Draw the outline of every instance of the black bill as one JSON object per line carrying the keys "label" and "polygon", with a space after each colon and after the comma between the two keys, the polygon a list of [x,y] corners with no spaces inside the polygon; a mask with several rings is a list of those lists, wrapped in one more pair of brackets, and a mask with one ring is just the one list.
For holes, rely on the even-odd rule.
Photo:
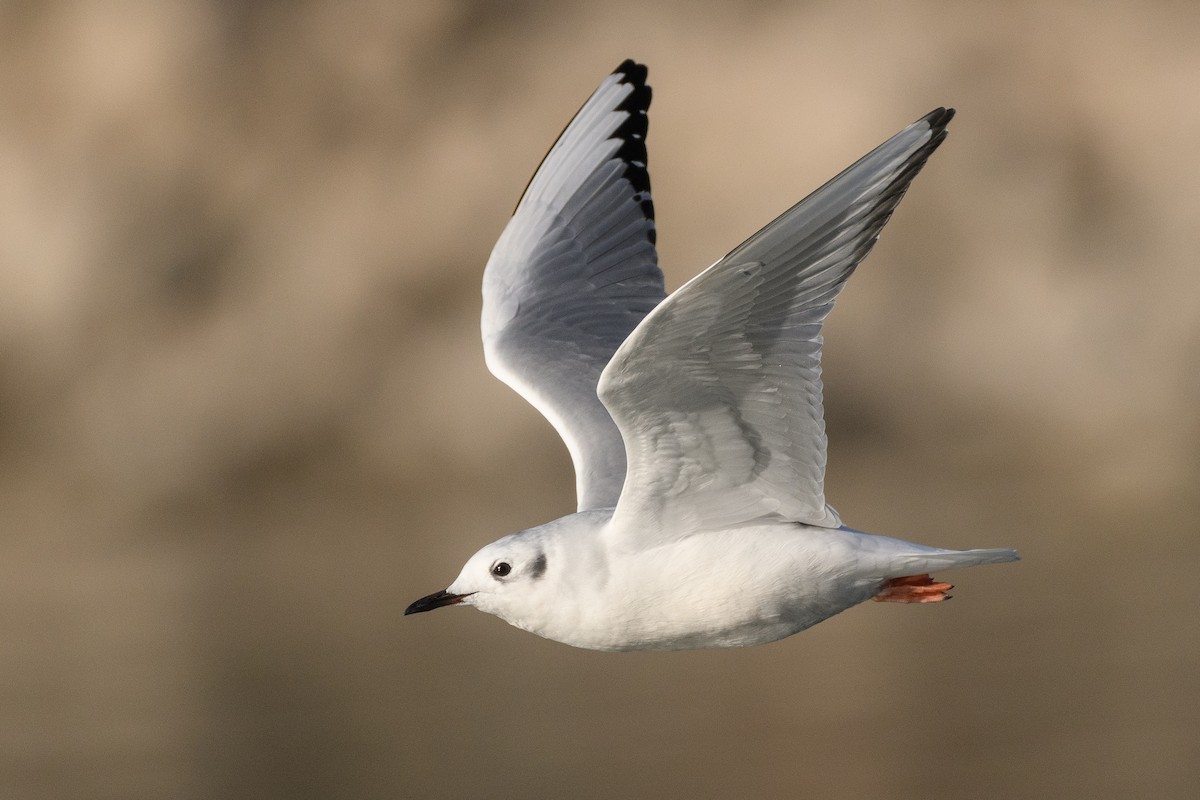
{"label": "black bill", "polygon": [[470,594],[453,594],[443,590],[422,598],[414,602],[405,610],[404,615],[430,611],[440,607],[461,603]]}

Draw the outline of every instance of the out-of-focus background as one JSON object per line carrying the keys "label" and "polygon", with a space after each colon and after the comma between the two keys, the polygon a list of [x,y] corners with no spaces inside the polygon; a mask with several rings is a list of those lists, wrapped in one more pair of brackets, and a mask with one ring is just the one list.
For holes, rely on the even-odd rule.
{"label": "out-of-focus background", "polygon": [[[1197,617],[1200,496],[1200,5],[1188,2],[710,2],[706,3],[228,2],[0,3],[0,796],[8,798],[782,797],[1200,797],[1200,634]],[[1024,562],[954,574],[958,598],[940,607],[863,606],[782,643],[741,651],[614,655],[571,650],[464,609],[402,619],[408,602],[447,585],[469,554],[495,537],[573,511],[573,478],[565,449],[536,413],[485,371],[477,333],[481,268],[534,166],[593,86],[626,56],[648,62],[655,93],[649,142],[662,263],[673,288],[886,137],[937,105],[956,105],[960,115],[827,325],[828,497],[852,526],[950,546],[1018,546]]]}

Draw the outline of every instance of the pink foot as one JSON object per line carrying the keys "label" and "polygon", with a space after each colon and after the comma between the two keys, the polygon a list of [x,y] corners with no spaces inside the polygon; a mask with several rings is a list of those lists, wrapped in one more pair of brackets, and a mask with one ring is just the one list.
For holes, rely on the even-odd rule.
{"label": "pink foot", "polygon": [[953,587],[950,583],[935,582],[929,574],[921,575],[900,577],[886,581],[878,593],[872,599],[877,602],[922,603],[941,602],[952,597],[945,593]]}

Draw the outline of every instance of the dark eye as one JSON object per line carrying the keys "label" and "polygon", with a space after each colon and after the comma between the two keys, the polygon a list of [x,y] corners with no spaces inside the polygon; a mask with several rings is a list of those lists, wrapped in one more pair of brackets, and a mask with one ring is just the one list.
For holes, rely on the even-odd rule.
{"label": "dark eye", "polygon": [[510,563],[506,561],[498,561],[492,566],[491,571],[494,576],[500,577],[504,577],[510,574],[512,567]]}

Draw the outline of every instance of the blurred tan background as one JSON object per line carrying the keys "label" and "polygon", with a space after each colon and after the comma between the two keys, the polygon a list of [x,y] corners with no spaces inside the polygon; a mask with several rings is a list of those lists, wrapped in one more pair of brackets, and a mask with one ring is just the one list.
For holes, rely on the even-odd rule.
{"label": "blurred tan background", "polygon": [[[1197,597],[1200,448],[1200,5],[1190,2],[744,2],[740,3],[190,2],[0,2],[0,796],[8,798],[1200,797],[1200,638]],[[743,651],[613,655],[571,650],[468,610],[401,618],[406,603],[446,585],[478,545],[574,509],[569,458],[547,423],[484,369],[477,331],[481,268],[534,166],[594,85],[627,55],[648,62],[656,95],[649,141],[662,263],[673,288],[892,133],[937,105],[956,105],[960,116],[827,325],[828,497],[852,526],[950,546],[1018,546],[1024,562],[954,574],[956,601],[938,608],[866,605],[782,643]]]}

